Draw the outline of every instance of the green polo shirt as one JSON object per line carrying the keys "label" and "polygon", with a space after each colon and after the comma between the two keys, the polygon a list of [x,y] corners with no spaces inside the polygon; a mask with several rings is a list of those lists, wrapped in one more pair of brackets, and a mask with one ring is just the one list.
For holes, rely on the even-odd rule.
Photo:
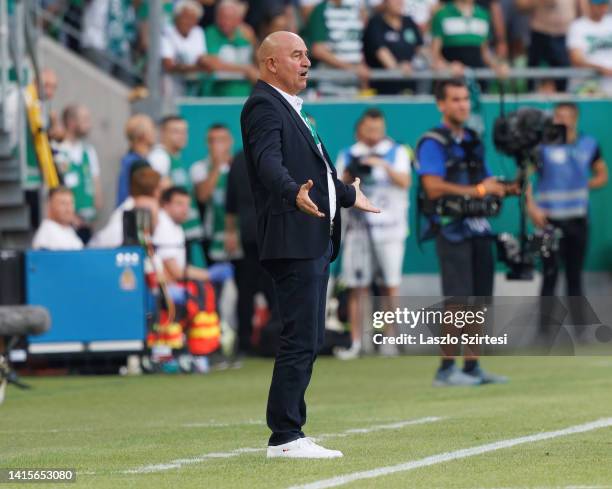
{"label": "green polo shirt", "polygon": [[[253,48],[250,42],[242,33],[238,28],[235,32],[234,35],[230,40],[215,24],[205,28],[206,46],[208,54],[216,56],[223,61],[227,63],[243,65],[253,64]],[[215,80],[213,76],[206,81],[204,91],[207,96],[228,96],[241,97],[248,96],[251,91],[251,83],[247,80],[233,80],[221,81]]]}

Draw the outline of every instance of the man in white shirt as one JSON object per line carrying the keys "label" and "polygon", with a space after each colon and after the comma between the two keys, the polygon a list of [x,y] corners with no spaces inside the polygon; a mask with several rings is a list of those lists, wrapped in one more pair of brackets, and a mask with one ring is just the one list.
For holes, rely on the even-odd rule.
{"label": "man in white shirt", "polygon": [[595,69],[602,77],[598,85],[595,81],[592,90],[599,91],[608,96],[612,96],[612,15],[608,14],[610,0],[590,0],[590,5],[588,11],[588,16],[584,16],[572,22],[567,37],[567,45],[572,64],[577,67]]}
{"label": "man in white shirt", "polygon": [[203,8],[199,2],[191,0],[182,0],[174,6],[174,22],[166,26],[163,32],[161,42],[161,55],[163,68],[168,75],[164,81],[164,89],[167,95],[179,96],[189,94],[190,90],[197,91],[200,81],[199,72],[210,70],[206,55],[207,51],[205,35],[203,30],[198,23],[203,14]]}
{"label": "man in white shirt", "polygon": [[113,212],[104,228],[97,232],[87,245],[92,248],[114,248],[123,245],[123,216],[124,212],[136,208],[147,208],[151,213],[154,226],[157,222],[159,206],[159,198],[161,190],[160,184],[161,180],[160,174],[148,166],[144,166],[134,170],[130,180],[130,196]]}
{"label": "man in white shirt", "polygon": [[34,237],[32,244],[32,249],[61,250],[79,250],[83,248],[83,244],[72,227],[72,223],[75,216],[75,210],[74,199],[71,191],[65,187],[57,187],[49,190],[48,201],[47,216],[41,223]]}
{"label": "man in white shirt", "polygon": [[165,190],[162,195],[158,221],[153,237],[153,243],[158,257],[162,260],[166,276],[171,283],[186,280],[206,281],[210,278],[207,270],[187,264],[185,233],[181,224],[188,218],[191,198],[188,191],[182,187],[174,186]]}

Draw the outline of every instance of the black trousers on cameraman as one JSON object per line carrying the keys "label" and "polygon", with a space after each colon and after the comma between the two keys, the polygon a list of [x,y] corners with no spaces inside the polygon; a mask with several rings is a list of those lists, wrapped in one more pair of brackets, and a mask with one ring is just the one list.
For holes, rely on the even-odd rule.
{"label": "black trousers on cameraman", "polygon": [[558,330],[550,326],[557,323],[561,313],[556,309],[560,305],[555,301],[547,298],[555,295],[560,267],[565,268],[566,286],[566,295],[571,298],[566,300],[566,305],[577,336],[579,337],[584,333],[585,325],[589,323],[589,315],[583,295],[582,273],[587,250],[588,234],[588,221],[586,217],[580,217],[562,220],[548,219],[549,223],[562,232],[558,251],[547,258],[542,258],[542,267],[543,279],[541,291],[540,322],[540,334],[548,335]]}
{"label": "black trousers on cameraman", "polygon": [[452,296],[466,297],[471,296],[482,296],[489,297],[493,295],[494,273],[494,265],[493,242],[491,237],[474,237],[458,242],[452,242],[439,234],[436,239],[436,248],[441,272],[442,288],[442,294],[447,297]]}
{"label": "black trousers on cameraman", "polygon": [[567,284],[566,296],[583,296],[582,277],[582,272],[586,255],[588,236],[588,222],[586,216],[572,219],[560,220],[549,219],[549,223],[562,232],[558,251],[547,258],[542,258],[543,270],[543,281],[541,291],[541,296],[554,296],[560,268],[564,267]]}

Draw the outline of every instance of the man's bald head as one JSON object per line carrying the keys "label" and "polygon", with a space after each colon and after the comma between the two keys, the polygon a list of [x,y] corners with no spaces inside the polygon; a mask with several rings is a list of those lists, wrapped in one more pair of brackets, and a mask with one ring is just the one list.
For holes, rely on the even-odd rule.
{"label": "man's bald head", "polygon": [[277,31],[267,36],[261,44],[257,54],[262,80],[294,95],[298,93],[306,87],[308,69],[310,65],[307,48],[303,40],[297,34],[286,31]]}
{"label": "man's bald head", "polygon": [[292,44],[296,42],[301,42],[303,45],[303,40],[297,34],[287,31],[278,31],[270,34],[264,39],[260,46],[258,53],[258,59],[260,63],[268,57],[277,55],[278,50],[283,47],[287,47],[288,44]]}

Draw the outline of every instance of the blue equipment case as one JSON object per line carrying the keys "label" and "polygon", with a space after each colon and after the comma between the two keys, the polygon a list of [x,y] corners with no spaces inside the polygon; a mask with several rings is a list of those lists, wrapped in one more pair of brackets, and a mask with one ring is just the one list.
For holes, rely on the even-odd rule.
{"label": "blue equipment case", "polygon": [[50,353],[88,351],[120,351],[141,349],[146,330],[147,296],[143,265],[144,251],[138,247],[123,247],[118,249],[69,251],[27,251],[26,256],[26,299],[28,304],[44,306],[49,310],[51,317],[51,328],[46,334],[30,339],[30,353]]}

